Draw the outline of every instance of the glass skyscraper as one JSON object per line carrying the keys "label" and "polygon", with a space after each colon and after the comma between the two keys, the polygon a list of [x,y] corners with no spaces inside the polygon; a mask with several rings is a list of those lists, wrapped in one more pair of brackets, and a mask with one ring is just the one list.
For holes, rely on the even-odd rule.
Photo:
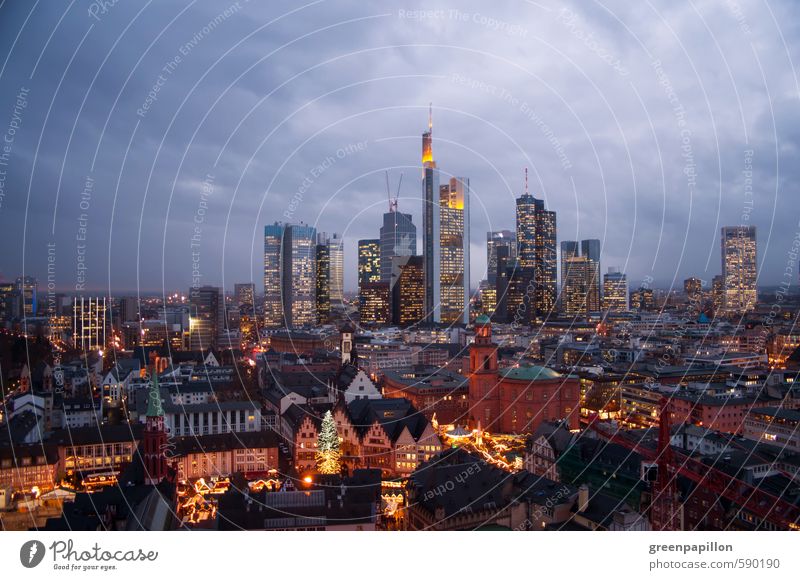
{"label": "glass skyscraper", "polygon": [[413,256],[417,253],[416,227],[412,222],[412,215],[395,210],[383,214],[383,224],[380,230],[380,281],[386,283],[391,282],[392,266],[392,257],[397,256]]}
{"label": "glass skyscraper", "polygon": [[298,225],[277,223],[265,227],[264,276],[265,297],[264,310],[265,327],[285,326],[290,328],[316,324],[317,320],[316,296],[317,258],[317,237],[315,228],[304,224]]}
{"label": "glass skyscraper", "polygon": [[723,309],[727,312],[733,314],[746,312],[754,309],[757,302],[757,257],[756,230],[755,226],[735,226],[731,227],[723,227],[721,231],[721,249],[723,296]]}

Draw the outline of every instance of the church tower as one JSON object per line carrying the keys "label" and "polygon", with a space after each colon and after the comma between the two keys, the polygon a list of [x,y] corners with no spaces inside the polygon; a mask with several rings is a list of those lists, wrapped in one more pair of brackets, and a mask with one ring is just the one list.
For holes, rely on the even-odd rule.
{"label": "church tower", "polygon": [[490,429],[497,420],[500,414],[499,377],[497,353],[497,345],[492,342],[491,322],[487,316],[481,315],[475,321],[475,341],[470,345],[469,352],[470,365],[469,372],[469,402],[471,426],[475,428],[479,425],[485,429]]}
{"label": "church tower", "polygon": [[148,403],[146,417],[146,425],[143,440],[143,458],[145,473],[145,483],[149,485],[155,485],[167,476],[167,460],[165,454],[165,450],[167,442],[167,437],[157,371],[153,369],[151,376],[151,383],[148,395]]}

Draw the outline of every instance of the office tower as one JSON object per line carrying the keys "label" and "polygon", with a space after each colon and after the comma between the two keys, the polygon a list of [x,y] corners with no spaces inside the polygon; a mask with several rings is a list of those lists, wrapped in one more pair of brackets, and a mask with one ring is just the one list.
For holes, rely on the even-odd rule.
{"label": "office tower", "polygon": [[505,298],[506,322],[518,325],[530,325],[534,316],[533,305],[531,298],[534,294],[533,289],[533,281],[529,270],[524,270],[520,268],[518,260],[507,259],[503,261],[507,264],[504,278],[505,288]]}
{"label": "office tower", "polygon": [[330,234],[322,232],[317,235],[317,244],[328,245],[329,263],[329,276],[330,302],[332,307],[341,306],[343,298],[343,277],[344,261],[343,242],[340,234],[334,233]]}
{"label": "office tower", "polygon": [[358,241],[358,280],[359,292],[362,285],[381,281],[381,239],[363,239]]}
{"label": "office tower", "polygon": [[724,281],[722,275],[715,275],[712,280],[712,302],[715,315],[721,311],[724,300]]}
{"label": "office tower", "polygon": [[385,325],[389,323],[390,309],[389,283],[378,282],[364,285],[361,290],[359,305],[360,307],[359,311],[360,321],[361,325]]}
{"label": "office tower", "polygon": [[562,241],[560,245],[561,247],[561,291],[563,295],[564,288],[568,275],[568,260],[573,257],[578,257],[580,254],[580,247],[578,241]]}
{"label": "office tower", "polygon": [[75,347],[83,351],[98,350],[105,348],[106,336],[106,302],[104,297],[88,298],[82,296],[73,298],[73,342]]}
{"label": "office tower", "polygon": [[[586,304],[577,310],[581,313],[601,311],[600,276],[599,272],[600,264],[600,240],[584,240],[579,243],[575,241],[562,241],[561,246],[562,294],[562,309],[568,314],[574,314],[578,303]],[[573,282],[571,302],[568,308],[565,299],[566,285],[569,280]],[[585,296],[582,300],[578,301],[574,294],[579,287],[583,287],[585,282]],[[569,271],[570,267],[576,267],[581,270],[574,275]],[[586,260],[573,260],[578,257]],[[584,281],[583,276],[590,276]]]}
{"label": "office tower", "polygon": [[317,272],[316,231],[314,227],[303,224],[286,224],[276,223],[265,227],[264,284],[265,288],[264,311],[265,326],[273,327],[285,326],[289,328],[314,325],[317,319],[316,306],[316,278]]}
{"label": "office tower", "polygon": [[544,317],[555,310],[557,298],[557,235],[556,212],[545,210],[543,200],[536,200],[536,227],[535,270],[534,274],[535,284],[535,309],[537,314]]}
{"label": "office tower", "polygon": [[566,266],[567,275],[562,292],[562,307],[565,313],[570,316],[585,316],[590,312],[600,311],[599,293],[597,282],[599,276],[597,270],[599,264],[585,255],[567,257]]}
{"label": "office tower", "polygon": [[596,239],[581,240],[581,255],[586,256],[594,265],[594,278],[591,283],[587,297],[587,307],[590,312],[599,311],[601,302],[600,271],[600,240]]}
{"label": "office tower", "polygon": [[508,318],[508,285],[509,275],[513,273],[513,268],[509,268],[515,263],[515,253],[509,246],[499,246],[496,248],[497,264],[495,278],[495,286],[496,306],[491,320],[499,322],[506,322]]}
{"label": "office tower", "polygon": [[447,324],[461,323],[465,324],[469,323],[469,276],[470,269],[469,259],[470,255],[469,240],[469,179],[461,177],[452,177],[447,184],[440,186],[440,259],[440,321]]}
{"label": "office tower", "polygon": [[628,286],[626,274],[620,272],[615,268],[609,268],[603,279],[603,302],[605,310],[613,312],[623,312],[628,310]]}
{"label": "office tower", "polygon": [[0,321],[6,321],[11,320],[14,316],[14,312],[13,305],[14,307],[15,284],[11,283],[0,283]]}
{"label": "office tower", "polygon": [[516,201],[516,265],[508,280],[508,293],[507,308],[514,321],[519,324],[529,324],[535,316],[536,272],[537,259],[536,250],[536,199],[527,192],[527,172],[526,170],[525,191]]}
{"label": "office tower", "polygon": [[631,292],[630,295],[630,310],[648,311],[652,311],[656,310],[655,299],[653,290],[651,288],[641,287],[639,289]]}
{"label": "office tower", "polygon": [[282,295],[283,249],[283,239],[286,226],[278,222],[265,226],[264,257],[264,304],[263,308],[264,326],[272,328],[284,326],[284,319]]}
{"label": "office tower", "polygon": [[240,283],[234,285],[234,291],[237,308],[241,310],[243,308],[252,313],[255,306],[255,283]]}
{"label": "office tower", "polygon": [[729,313],[743,313],[754,309],[757,302],[757,261],[756,230],[755,226],[722,227],[721,240],[722,274],[724,287],[723,292],[723,309]]}
{"label": "office tower", "polygon": [[330,321],[331,309],[331,296],[330,292],[331,280],[331,264],[330,245],[322,243],[316,245],[316,297],[317,319],[317,324],[326,324]]}
{"label": "office tower", "polygon": [[419,324],[424,318],[424,299],[425,295],[424,274],[424,265],[422,256],[395,256],[392,261],[392,280],[390,289],[392,312],[392,323],[404,327]]}
{"label": "office tower", "polygon": [[425,316],[427,322],[439,322],[441,318],[439,306],[440,292],[440,233],[439,172],[432,155],[432,117],[429,113],[428,130],[422,134],[422,152],[423,174],[422,188],[423,206],[423,246],[425,290]]}
{"label": "office tower", "polygon": [[507,230],[501,230],[487,232],[487,277],[490,287],[495,287],[497,278],[497,248],[501,246],[509,248],[510,255],[515,255],[516,251],[516,241],[514,232]]}
{"label": "office tower", "polygon": [[32,317],[37,315],[38,309],[38,282],[36,278],[29,276],[16,278],[16,291],[20,298],[18,317]]}
{"label": "office tower", "polygon": [[190,288],[189,333],[189,350],[200,350],[204,351],[210,348],[215,348],[217,344],[217,337],[224,327],[224,316],[225,312],[224,295],[221,288],[212,286],[203,286]]}
{"label": "office tower", "polygon": [[695,277],[691,277],[684,280],[684,290],[690,302],[692,302],[698,305],[702,298],[703,283],[701,279]]}
{"label": "office tower", "polygon": [[391,205],[391,211],[383,214],[383,224],[380,230],[380,282],[391,283],[392,265],[392,257],[397,256],[411,256],[416,255],[416,227],[412,222],[412,215],[397,211],[395,200]]}

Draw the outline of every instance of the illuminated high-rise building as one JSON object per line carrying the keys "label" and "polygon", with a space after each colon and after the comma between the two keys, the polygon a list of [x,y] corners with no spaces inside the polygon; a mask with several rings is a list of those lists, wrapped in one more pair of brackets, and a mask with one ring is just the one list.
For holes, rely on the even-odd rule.
{"label": "illuminated high-rise building", "polygon": [[603,276],[603,304],[605,310],[613,312],[623,312],[628,310],[628,306],[629,292],[626,274],[620,272],[615,268],[609,268],[607,273]]}
{"label": "illuminated high-rise building", "polygon": [[105,297],[87,298],[81,297],[74,297],[73,308],[73,342],[76,348],[83,351],[98,350],[105,348],[106,336],[106,302]]}
{"label": "illuminated high-rise building", "polygon": [[217,338],[224,326],[224,295],[221,288],[212,286],[191,287],[189,294],[190,298],[189,325],[189,350],[206,350],[217,346]]}
{"label": "illuminated high-rise building", "polygon": [[390,290],[390,294],[392,310],[392,323],[405,327],[419,324],[424,318],[424,299],[425,295],[423,258],[419,256],[395,256],[392,261],[392,280]]}
{"label": "illuminated high-rise building", "polygon": [[432,153],[432,121],[430,116],[428,130],[422,135],[423,192],[423,247],[425,290],[425,322],[442,323],[469,323],[469,283],[470,279],[469,264],[469,180],[462,177],[452,177],[446,185],[439,185],[439,172]]}
{"label": "illuminated high-rise building", "polygon": [[340,306],[343,300],[344,272],[344,258],[343,241],[340,234],[320,232],[317,236],[317,245],[328,245],[329,265],[329,284],[330,302],[332,307]]}
{"label": "illuminated high-rise building", "polygon": [[252,312],[255,305],[255,283],[239,283],[234,285],[234,292],[237,308],[242,309],[246,309]]}
{"label": "illuminated high-rise building", "polygon": [[702,297],[703,285],[703,281],[700,279],[695,277],[691,277],[684,280],[684,290],[690,302],[699,303]]}
{"label": "illuminated high-rise building", "polygon": [[397,211],[395,200],[391,206],[391,211],[383,214],[383,224],[380,230],[380,282],[391,283],[392,265],[392,257],[397,256],[412,256],[417,254],[416,233],[416,227],[412,222],[412,215]]}
{"label": "illuminated high-rise building", "polygon": [[563,286],[562,305],[565,314],[569,316],[585,316],[590,312],[599,310],[599,303],[590,302],[593,298],[592,291],[597,275],[597,264],[586,255],[568,257],[566,264],[567,276]]}
{"label": "illuminated high-rise building", "polygon": [[363,239],[358,241],[358,280],[359,292],[362,285],[374,283],[381,281],[381,250],[380,239]]}
{"label": "illuminated high-rise building", "polygon": [[723,310],[731,314],[742,313],[753,310],[757,302],[757,257],[756,230],[755,226],[722,227],[721,240],[722,274],[724,287],[723,292]]}
{"label": "illuminated high-rise building", "polygon": [[490,287],[495,287],[497,278],[497,247],[508,247],[511,255],[514,256],[516,252],[516,238],[514,232],[507,230],[500,230],[487,232],[487,279]]}
{"label": "illuminated high-rise building", "polygon": [[273,224],[265,226],[264,251],[264,298],[263,311],[265,327],[272,328],[283,327],[284,321],[282,290],[283,254],[283,244],[286,225],[277,222]]}
{"label": "illuminated high-rise building", "polygon": [[330,294],[331,274],[330,245],[324,243],[316,245],[316,266],[317,270],[316,279],[316,296],[317,322],[320,324],[326,324],[330,321],[331,309],[331,298]]}
{"label": "illuminated high-rise building", "polygon": [[647,311],[653,311],[656,309],[654,292],[652,288],[645,287],[641,287],[638,289],[630,292],[630,310]]}
{"label": "illuminated high-rise building", "polygon": [[20,318],[36,316],[38,311],[38,282],[36,278],[29,276],[25,276],[16,278],[16,291],[19,297],[19,301],[20,310],[17,314]]}
{"label": "illuminated high-rise building", "polygon": [[315,325],[317,321],[316,297],[317,253],[317,237],[315,228],[304,224],[286,224],[276,223],[265,227],[265,281],[264,322],[267,327],[277,327],[284,326],[290,328]]}
{"label": "illuminated high-rise building", "polygon": [[359,304],[359,314],[361,325],[374,325],[379,326],[388,324],[390,319],[390,302],[389,283],[378,282],[377,283],[365,284],[361,290]]}
{"label": "illuminated high-rise building", "polygon": [[[598,312],[601,308],[600,272],[600,241],[595,239],[579,241],[562,241],[561,246],[561,306],[566,314],[572,315],[590,312]],[[577,301],[575,293],[577,288],[584,287],[585,297]],[[567,282],[572,282],[571,297],[567,297]],[[573,267],[580,268],[574,275],[569,270]],[[580,308],[576,307],[578,303],[583,304]],[[585,260],[577,260],[573,258],[585,258]],[[567,304],[568,299],[572,304]],[[584,276],[590,277],[584,280]]]}
{"label": "illuminated high-rise building", "polygon": [[449,324],[469,322],[469,277],[470,269],[469,258],[470,254],[469,241],[469,179],[461,177],[452,177],[447,184],[440,186],[440,275],[440,322]]}
{"label": "illuminated high-rise building", "polygon": [[715,275],[712,280],[712,304],[715,315],[721,311],[724,300],[724,280],[722,275]]}

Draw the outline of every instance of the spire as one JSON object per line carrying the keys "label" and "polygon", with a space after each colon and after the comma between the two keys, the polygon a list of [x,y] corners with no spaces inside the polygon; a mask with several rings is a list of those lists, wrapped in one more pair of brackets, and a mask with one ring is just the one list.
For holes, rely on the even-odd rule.
{"label": "spire", "polygon": [[148,403],[146,415],[148,417],[162,417],[164,414],[162,404],[158,379],[158,372],[154,369],[151,374],[151,385],[148,394]]}
{"label": "spire", "polygon": [[432,103],[433,102],[429,103],[429,116],[428,129],[431,134],[432,132]]}
{"label": "spire", "polygon": [[526,166],[524,170],[525,178],[525,187],[524,192],[526,196],[529,194],[528,183],[528,169]]}
{"label": "spire", "polygon": [[432,148],[432,102],[429,106],[429,113],[428,130],[422,134],[422,162],[425,167],[435,167],[435,163],[433,159]]}

